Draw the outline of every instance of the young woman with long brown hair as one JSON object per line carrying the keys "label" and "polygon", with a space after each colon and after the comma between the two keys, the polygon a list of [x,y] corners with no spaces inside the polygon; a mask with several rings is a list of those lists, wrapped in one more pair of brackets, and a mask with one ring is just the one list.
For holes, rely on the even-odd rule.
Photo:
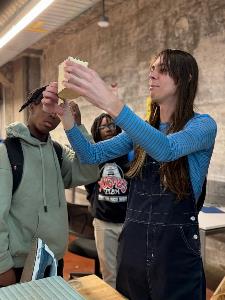
{"label": "young woman with long brown hair", "polygon": [[120,238],[117,263],[118,272],[117,277],[117,289],[131,300],[205,300],[205,281],[200,250],[197,204],[208,169],[216,136],[216,123],[209,115],[194,113],[194,104],[198,83],[198,66],[193,56],[184,51],[167,49],[161,52],[150,67],[149,82],[149,89],[152,100],[152,107],[149,123],[142,120],[111,92],[95,71],[67,61],[65,75],[68,81],[64,83],[65,87],[70,88],[84,96],[93,104],[106,111],[113,117],[116,124],[125,131],[112,139],[95,144],[90,144],[82,135],[73,120],[69,111],[67,103],[61,108],[57,106],[56,88],[54,84],[47,89],[44,100],[47,109],[57,110],[61,116],[68,139],[82,161],[86,163],[99,163],[127,153],[134,145],[139,145],[136,150],[136,157],[128,174],[132,177],[126,218]]}

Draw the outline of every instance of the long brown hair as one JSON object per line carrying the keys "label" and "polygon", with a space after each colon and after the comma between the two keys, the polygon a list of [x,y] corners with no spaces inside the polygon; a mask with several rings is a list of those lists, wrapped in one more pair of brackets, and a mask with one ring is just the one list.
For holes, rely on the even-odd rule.
{"label": "long brown hair", "polygon": [[[165,68],[161,71],[169,74],[169,75],[174,81],[177,86],[177,91],[178,99],[175,111],[172,116],[172,120],[166,134],[168,134],[177,132],[183,129],[185,125],[194,115],[194,100],[196,95],[198,83],[198,66],[196,61],[193,56],[186,52],[179,50],[167,49],[159,53],[156,59],[160,57],[161,62]],[[161,163],[160,170],[160,175],[161,183],[172,192],[176,194],[178,199],[184,198],[190,192],[188,166],[186,157],[182,157],[174,161]],[[136,154],[135,159],[132,163],[130,169],[126,175],[130,177],[133,177],[140,173],[145,160],[146,152],[139,146],[135,150]],[[151,107],[151,112],[149,120],[150,125],[158,128],[160,123],[160,106],[152,100]]]}

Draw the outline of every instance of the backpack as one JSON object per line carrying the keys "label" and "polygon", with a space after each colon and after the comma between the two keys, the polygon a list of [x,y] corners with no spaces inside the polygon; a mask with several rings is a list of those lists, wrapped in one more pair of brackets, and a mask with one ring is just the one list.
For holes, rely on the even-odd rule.
{"label": "backpack", "polygon": [[[20,183],[22,178],[23,170],[24,159],[23,152],[20,140],[19,138],[11,138],[7,137],[4,141],[7,151],[10,164],[12,169],[13,181],[13,185],[12,194],[14,194]],[[61,146],[58,142],[54,141],[53,142],[53,146],[55,150],[59,163],[61,169],[62,163],[62,151],[63,151]]]}

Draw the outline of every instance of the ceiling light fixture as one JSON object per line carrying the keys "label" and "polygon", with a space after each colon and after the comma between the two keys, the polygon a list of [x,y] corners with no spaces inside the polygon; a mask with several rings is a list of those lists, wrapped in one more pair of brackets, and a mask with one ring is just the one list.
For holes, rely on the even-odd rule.
{"label": "ceiling light fixture", "polygon": [[105,2],[106,1],[102,0],[102,14],[100,18],[100,19],[97,24],[98,24],[99,27],[105,28],[109,26],[109,19],[105,14]]}
{"label": "ceiling light fixture", "polygon": [[42,0],[37,4],[20,20],[7,31],[0,39],[0,48],[1,48],[5,45],[21,31],[29,24],[39,15],[55,0]]}

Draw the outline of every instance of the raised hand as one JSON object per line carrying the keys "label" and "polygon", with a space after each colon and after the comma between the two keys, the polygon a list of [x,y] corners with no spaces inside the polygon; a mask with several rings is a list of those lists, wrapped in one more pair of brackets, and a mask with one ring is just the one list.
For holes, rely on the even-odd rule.
{"label": "raised hand", "polygon": [[[62,112],[59,116],[63,125],[64,129],[67,130],[71,129],[77,121],[77,120],[72,111],[71,105],[70,104],[68,100],[65,100],[60,106],[62,110]],[[79,125],[81,124],[76,124]],[[78,121],[79,123],[79,120]]]}
{"label": "raised hand", "polygon": [[91,69],[75,63],[70,61],[66,61],[65,66],[65,79],[66,79],[63,83],[64,86],[77,92],[81,95],[85,97],[89,102],[98,107],[106,111],[114,117],[117,116],[122,109],[124,104],[117,98],[95,71]]}
{"label": "raised hand", "polygon": [[58,86],[57,82],[51,82],[46,88],[44,92],[43,93],[43,97],[42,102],[43,106],[43,110],[49,113],[55,113],[59,115],[59,116],[63,114],[63,110],[59,104],[58,103],[58,98],[57,94]]}
{"label": "raised hand", "polygon": [[81,125],[81,113],[79,107],[77,103],[73,101],[70,101],[69,104],[73,117],[75,122],[78,126]]}
{"label": "raised hand", "polygon": [[[76,120],[73,115],[68,101],[66,99],[62,104],[58,104],[58,100],[57,92],[58,86],[57,82],[53,82],[48,85],[43,93],[43,97],[42,102],[43,106],[43,110],[49,113],[53,114],[53,113],[58,115],[62,122],[65,130],[71,129],[74,125],[74,123]],[[76,109],[77,114],[78,114],[77,110],[80,110],[78,109],[80,108]],[[79,116],[78,118],[78,124],[79,122]]]}

